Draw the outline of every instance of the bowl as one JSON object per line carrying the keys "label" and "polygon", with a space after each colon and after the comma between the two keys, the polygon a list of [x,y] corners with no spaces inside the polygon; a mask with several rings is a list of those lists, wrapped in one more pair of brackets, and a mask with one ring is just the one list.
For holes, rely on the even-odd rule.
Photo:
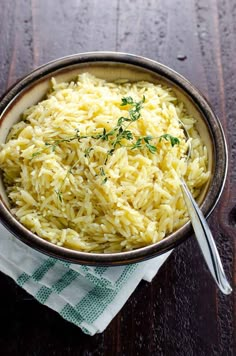
{"label": "bowl", "polygon": [[[50,78],[55,77],[58,82],[71,80],[80,73],[89,72],[99,77],[110,81],[125,78],[131,81],[144,80],[165,84],[174,89],[176,96],[184,102],[188,110],[197,120],[196,126],[202,139],[208,150],[209,158],[209,169],[211,173],[211,177],[208,183],[203,189],[199,197],[198,202],[205,217],[209,216],[215,207],[221,195],[226,179],[228,159],[227,154],[227,147],[223,131],[219,120],[202,94],[185,78],[173,70],[155,61],[131,54],[112,52],[92,52],[73,55],[55,60],[40,67],[29,74],[12,86],[0,101],[0,143],[4,143],[10,129],[19,119],[21,113],[30,106],[42,100],[48,88]],[[0,182],[0,220],[5,227],[20,240],[35,249],[53,257],[75,263],[81,264],[101,266],[101,265],[112,266],[139,262],[167,252],[182,242],[192,234],[192,228],[189,221],[179,229],[168,236],[161,241],[151,245],[127,252],[97,254],[77,251],[55,245],[37,236],[22,225],[11,213],[3,182],[1,177]]]}

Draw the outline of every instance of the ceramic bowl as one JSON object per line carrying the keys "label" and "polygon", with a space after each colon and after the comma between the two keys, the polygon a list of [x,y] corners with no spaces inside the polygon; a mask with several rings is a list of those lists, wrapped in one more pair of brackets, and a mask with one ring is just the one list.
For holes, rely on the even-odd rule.
{"label": "ceramic bowl", "polygon": [[[131,81],[145,80],[156,83],[163,83],[173,88],[176,94],[185,104],[188,110],[197,120],[197,128],[203,141],[207,147],[209,155],[209,168],[211,172],[211,178],[202,191],[198,201],[204,215],[208,217],[215,207],[221,195],[225,182],[227,170],[227,147],[223,131],[220,122],[205,98],[188,80],[173,70],[153,60],[125,53],[107,52],[94,52],[78,54],[58,59],[42,66],[32,72],[16,83],[3,97],[0,102],[0,143],[4,143],[11,127],[18,121],[22,112],[30,106],[42,100],[48,88],[51,77],[55,77],[58,82],[70,80],[83,72],[89,72],[99,77],[110,81],[125,78]],[[105,254],[86,253],[58,246],[51,243],[39,237],[20,224],[12,214],[9,207],[9,203],[5,192],[4,185],[1,178],[0,183],[0,219],[3,225],[19,239],[33,248],[54,257],[76,263],[91,265],[119,265],[138,262],[164,253],[176,246],[192,234],[192,228],[190,222],[171,234],[160,242],[128,252]]]}

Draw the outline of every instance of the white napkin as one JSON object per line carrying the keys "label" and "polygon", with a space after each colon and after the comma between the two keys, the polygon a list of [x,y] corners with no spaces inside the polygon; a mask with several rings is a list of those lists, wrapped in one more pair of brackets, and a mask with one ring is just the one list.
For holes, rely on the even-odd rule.
{"label": "white napkin", "polygon": [[171,251],[145,262],[125,266],[113,267],[91,267],[67,263],[47,256],[27,246],[13,236],[0,224],[0,270],[15,280],[17,284],[24,288],[27,292],[34,296],[37,300],[58,312],[62,317],[78,326],[86,333],[92,335],[103,331],[119,311],[142,279],[150,282],[156,274],[160,267],[171,253]]}

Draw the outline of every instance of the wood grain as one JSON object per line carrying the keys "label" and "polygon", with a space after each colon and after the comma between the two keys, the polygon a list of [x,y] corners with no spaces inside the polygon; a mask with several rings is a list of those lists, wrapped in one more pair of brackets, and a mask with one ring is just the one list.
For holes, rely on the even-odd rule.
{"label": "wood grain", "polygon": [[151,284],[142,282],[119,314],[111,323],[104,333],[91,337],[84,335],[78,328],[59,317],[56,313],[37,302],[7,277],[0,273],[0,311],[2,330],[0,337],[0,349],[3,356],[84,355],[128,355],[187,355],[234,355],[236,351],[235,337],[236,323],[235,293],[236,279],[236,126],[236,0],[164,0],[113,0],[64,1],[60,0],[0,0],[0,95],[19,78],[40,64],[72,53],[99,50],[123,51],[139,54],[159,61],[173,68],[185,76],[204,93],[214,108],[225,130],[229,148],[229,173],[223,197],[209,220],[227,274],[234,288],[234,293],[228,297],[221,295],[212,281],[193,237],[176,249]]}

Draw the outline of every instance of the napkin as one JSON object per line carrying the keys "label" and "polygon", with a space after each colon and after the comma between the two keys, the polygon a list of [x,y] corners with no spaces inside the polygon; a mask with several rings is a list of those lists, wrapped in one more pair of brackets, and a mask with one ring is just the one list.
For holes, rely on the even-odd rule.
{"label": "napkin", "polygon": [[16,283],[37,299],[41,303],[49,307],[59,313],[62,317],[78,326],[87,334],[92,335],[103,332],[107,326],[119,311],[142,279],[150,282],[156,274],[160,267],[171,253],[169,252],[145,262],[138,263],[125,266],[113,267],[91,267],[68,263],[45,255],[36,251],[24,244],[9,233],[4,227],[0,225],[0,270],[7,275],[14,279]]}

